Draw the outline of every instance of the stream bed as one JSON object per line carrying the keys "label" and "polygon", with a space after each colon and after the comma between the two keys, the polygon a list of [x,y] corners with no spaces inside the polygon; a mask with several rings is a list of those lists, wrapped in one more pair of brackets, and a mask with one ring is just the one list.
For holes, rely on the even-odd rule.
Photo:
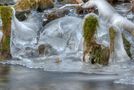
{"label": "stream bed", "polygon": [[[54,52],[54,55],[49,57],[39,57],[21,58],[21,60],[15,60],[17,59],[2,61],[0,65],[0,90],[64,90],[116,90],[133,90],[134,88],[133,83],[134,85],[134,62],[133,60],[122,62],[114,63],[107,66],[96,65],[92,65],[89,63],[84,63],[81,61],[82,55],[82,50],[79,50],[82,46],[81,40],[82,34],[81,35],[82,27],[81,25],[82,19],[78,17],[66,16],[64,17],[59,19],[51,22],[47,25],[46,25],[45,29],[40,38],[40,41],[44,41],[55,46],[56,50],[59,50],[60,54],[60,55],[57,56]],[[120,4],[115,6],[117,12],[132,21],[134,21],[134,16],[131,12],[127,14],[126,13],[129,8],[130,8],[128,3],[124,4]],[[28,55],[27,53],[32,51],[29,47],[27,51],[24,55],[23,50],[19,52],[13,52],[14,56],[21,55],[25,56]],[[63,40],[51,36],[52,34],[56,36],[64,37]],[[22,48],[24,41],[23,43],[22,41],[22,46],[19,46],[21,42],[17,43],[16,43],[14,39],[15,44],[20,47],[21,48]],[[64,50],[65,49],[61,47],[65,47],[66,54],[62,54]],[[103,37],[103,34],[107,33],[106,31],[105,33],[101,33]],[[36,53],[32,52],[33,53],[31,54],[36,55]],[[69,42],[68,46],[64,43],[68,43]],[[25,22],[23,23],[27,24],[29,23]],[[48,36],[45,36],[46,32]],[[54,43],[56,42],[55,41],[61,41],[59,42]],[[104,39],[106,39],[105,36],[104,34]],[[81,31],[76,31],[80,29]],[[71,41],[75,41],[76,42],[71,42]],[[51,28],[51,32],[49,32],[50,30]],[[61,31],[64,30],[64,32]],[[54,32],[57,31],[57,33]],[[29,44],[28,47],[30,46]],[[62,48],[57,48],[60,47]]]}

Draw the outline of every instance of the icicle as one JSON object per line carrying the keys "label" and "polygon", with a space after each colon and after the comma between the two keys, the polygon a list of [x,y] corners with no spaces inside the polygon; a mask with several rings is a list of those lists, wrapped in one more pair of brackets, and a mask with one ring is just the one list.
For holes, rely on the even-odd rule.
{"label": "icicle", "polygon": [[126,51],[125,50],[124,43],[123,42],[122,33],[120,29],[116,26],[113,26],[112,30],[111,28],[110,31],[110,39],[112,43],[110,44],[111,46],[111,55],[109,63],[111,64],[114,63],[123,62],[131,59],[129,58]]}

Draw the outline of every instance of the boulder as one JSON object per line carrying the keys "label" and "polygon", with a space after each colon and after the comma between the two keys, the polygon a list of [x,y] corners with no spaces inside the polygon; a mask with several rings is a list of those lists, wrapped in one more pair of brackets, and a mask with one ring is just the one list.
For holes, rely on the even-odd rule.
{"label": "boulder", "polygon": [[54,6],[54,2],[51,0],[19,0],[16,2],[15,9],[16,7],[16,11],[21,11],[34,10],[40,9],[41,10],[47,9]]}
{"label": "boulder", "polygon": [[43,26],[49,22],[56,19],[63,17],[68,14],[69,14],[69,10],[67,9],[56,9],[58,10],[55,9],[51,11],[52,12],[46,13],[44,15],[44,19],[47,19],[47,21],[43,21]]}

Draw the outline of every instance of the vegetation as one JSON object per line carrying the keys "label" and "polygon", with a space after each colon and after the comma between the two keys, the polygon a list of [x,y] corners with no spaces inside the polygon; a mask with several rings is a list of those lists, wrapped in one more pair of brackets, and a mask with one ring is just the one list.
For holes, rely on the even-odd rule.
{"label": "vegetation", "polygon": [[11,55],[10,54],[10,40],[11,28],[11,24],[12,10],[10,7],[6,6],[0,6],[0,13],[2,21],[2,28],[3,36],[2,40],[0,44],[0,60],[9,59]]}
{"label": "vegetation", "polygon": [[[97,27],[99,26],[98,22],[98,18],[94,15],[88,15],[90,16],[86,16],[83,27],[83,32],[84,36],[83,34],[84,40],[84,53],[83,60],[86,61],[91,60],[89,61],[93,64],[95,64],[99,63],[97,64],[107,65],[108,63],[109,58],[110,54],[110,52],[109,47],[106,47],[103,45],[98,44],[95,39],[96,39],[95,36],[96,30],[97,32]],[[89,57],[90,58],[85,58],[85,57]],[[89,60],[86,60],[87,59]]]}

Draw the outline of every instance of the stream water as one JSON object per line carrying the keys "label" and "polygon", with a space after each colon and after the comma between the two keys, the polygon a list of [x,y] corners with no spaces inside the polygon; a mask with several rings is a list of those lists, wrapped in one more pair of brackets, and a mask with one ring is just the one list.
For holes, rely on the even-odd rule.
{"label": "stream water", "polygon": [[[134,64],[133,60],[126,61],[120,62],[121,61],[122,60],[117,60],[118,62],[113,63],[107,66],[96,65],[92,65],[89,63],[84,63],[81,61],[82,55],[82,24],[83,18],[77,15],[73,12],[72,11],[69,15],[53,21],[49,23],[44,27],[43,28],[43,32],[41,32],[40,36],[36,35],[39,39],[38,45],[37,46],[37,41],[35,39],[30,41],[30,37],[30,36],[25,36],[21,33],[14,29],[18,28],[14,25],[12,29],[12,44],[11,48],[14,59],[1,62],[0,63],[5,64],[9,64],[25,66],[25,67],[37,69],[42,69],[45,71],[62,72],[66,72],[70,73],[71,72],[76,72],[87,73],[90,75],[89,76],[93,74],[93,72],[95,76],[91,77],[83,78],[85,77],[73,77],[71,78],[76,78],[77,80],[81,79],[92,80],[111,80],[110,82],[126,84],[134,84],[134,76],[133,78],[134,70]],[[33,11],[26,21],[21,22],[21,25],[22,24],[33,29],[34,32],[29,32],[31,36],[32,34],[32,33],[36,33],[40,30],[41,18],[41,14],[37,14],[37,13]],[[115,6],[116,11],[125,17],[132,21],[134,21],[134,16],[131,12],[127,14],[128,13],[126,13],[129,8],[130,4],[128,3],[124,3],[126,4],[119,4]],[[108,32],[105,30],[109,29],[105,26],[106,27],[101,27],[101,30],[97,33],[99,33],[98,37],[101,42],[108,46],[109,42],[108,37]],[[48,50],[48,54],[45,56],[40,56],[38,57],[37,47],[42,44],[44,44],[47,46]],[[128,34],[125,34],[129,36],[128,38],[132,45],[131,51],[134,56],[134,47],[133,49],[134,43],[134,38]],[[106,24],[105,20],[101,24],[103,25],[102,26]],[[26,41],[25,38],[29,37],[29,40]],[[97,74],[101,77],[96,76]],[[22,60],[18,60],[18,58],[20,59]],[[121,53],[123,52],[118,52]],[[74,90],[76,89],[71,89]],[[121,89],[116,89],[119,90]]]}

